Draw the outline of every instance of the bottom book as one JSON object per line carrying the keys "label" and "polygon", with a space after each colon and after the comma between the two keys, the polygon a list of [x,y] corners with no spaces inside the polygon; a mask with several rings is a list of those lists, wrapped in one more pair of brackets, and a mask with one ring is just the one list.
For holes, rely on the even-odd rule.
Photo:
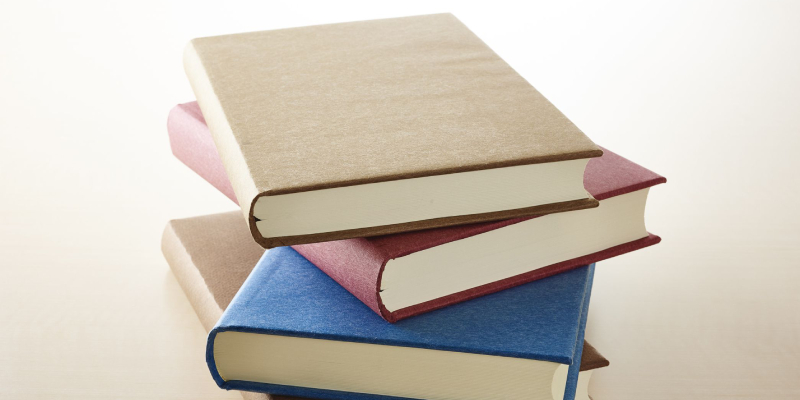
{"label": "bottom book", "polygon": [[[263,260],[264,250],[250,239],[249,233],[238,212],[226,213],[171,221],[165,229],[162,241],[162,250],[172,270],[191,303],[205,329],[211,331],[257,263],[263,271],[264,265],[285,259],[293,259],[295,263],[305,264],[305,260],[290,249],[274,249]],[[584,343],[577,379],[577,385],[573,386],[575,399],[588,399],[588,384],[592,371],[608,365],[608,361],[587,343]],[[249,384],[231,387],[218,375],[214,377],[227,388],[238,388],[265,391],[277,387],[278,391],[289,394],[298,394],[298,391],[288,390],[282,385]],[[326,390],[320,390],[318,398],[359,398],[358,394]],[[244,399],[292,399],[289,397],[250,392],[241,392]],[[382,329],[404,328],[403,323],[390,325],[381,320],[369,321]],[[435,314],[430,317],[411,318],[408,322],[412,324],[418,319],[424,328],[425,321],[435,321]],[[303,273],[314,275],[314,279],[326,279],[325,275],[316,276],[313,268]],[[448,313],[451,319],[458,316],[457,308],[454,313],[443,309],[439,314]],[[478,299],[458,307],[468,311],[471,303],[482,301]],[[273,360],[275,364],[292,360]],[[214,366],[212,349],[211,356],[212,374]],[[375,317],[365,309],[365,316]],[[268,369],[281,368],[281,365],[274,365]],[[406,329],[413,329],[421,327],[410,325]],[[325,314],[330,314],[331,310],[320,310]],[[452,353],[449,351],[434,351],[436,353]],[[311,340],[306,346],[320,341]],[[561,285],[570,283],[562,279]],[[344,291],[342,295],[351,296]],[[214,347],[212,339],[209,346]],[[575,276],[573,280],[582,278]]]}

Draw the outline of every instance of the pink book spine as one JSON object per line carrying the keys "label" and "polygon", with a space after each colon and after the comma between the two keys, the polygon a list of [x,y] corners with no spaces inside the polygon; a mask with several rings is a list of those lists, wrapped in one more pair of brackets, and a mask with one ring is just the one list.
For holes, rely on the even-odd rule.
{"label": "pink book spine", "polygon": [[389,259],[382,251],[363,238],[351,239],[291,246],[292,248],[324,272],[375,312],[388,321],[394,322],[392,315],[383,305],[380,298],[379,287],[384,266]]}
{"label": "pink book spine", "polygon": [[170,143],[173,154],[182,162],[233,201],[238,204],[231,184],[217,150],[211,134],[206,124],[197,102],[191,102],[176,106],[170,111],[167,124]]}

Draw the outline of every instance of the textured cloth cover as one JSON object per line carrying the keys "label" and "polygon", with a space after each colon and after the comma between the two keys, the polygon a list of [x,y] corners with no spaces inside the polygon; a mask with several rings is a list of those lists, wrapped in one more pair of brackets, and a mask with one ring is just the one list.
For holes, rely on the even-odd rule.
{"label": "textured cloth cover", "polygon": [[216,382],[223,388],[256,391],[285,395],[332,399],[374,399],[387,397],[290,387],[251,382],[225,381],[217,373],[213,355],[214,338],[218,332],[234,331],[412,347],[533,359],[556,362],[571,365],[565,399],[571,399],[574,394],[582,351],[583,335],[588,308],[594,265],[582,267],[571,271],[393,324],[387,323],[291,248],[285,247],[266,252],[209,335],[207,351],[207,362]]}
{"label": "textured cloth cover", "polygon": [[267,247],[371,236],[594,207],[598,202],[589,198],[495,212],[411,221],[375,227],[264,239],[256,229],[252,208],[259,197],[502,167],[597,157],[603,152],[562,113],[452,14],[439,14],[197,38],[190,42],[183,57],[186,72],[212,133],[235,192],[256,241]]}
{"label": "textured cloth cover", "polygon": [[[208,215],[170,221],[165,228],[162,238],[162,251],[170,267],[206,330],[211,331],[264,252],[263,248],[250,240],[250,235],[238,211],[225,213]],[[580,370],[584,371],[608,366],[609,362],[588,342],[584,342],[581,358]],[[290,400],[291,398],[254,392],[241,392],[245,400]]]}
{"label": "textured cloth cover", "polygon": [[[292,246],[298,251],[388,321],[392,322],[559,273],[578,266],[596,262],[659,243],[660,238],[652,234],[644,238],[581,257],[541,268],[530,272],[392,312],[383,307],[380,297],[380,279],[384,266],[389,260],[453,241],[473,236],[532,218],[520,218],[488,223],[475,224],[364,238],[359,238]],[[199,107],[195,101],[176,106],[170,113],[168,127],[175,156],[235,202],[236,198],[227,180],[223,166],[208,129],[203,122]],[[665,178],[638,165],[604,148],[604,156],[589,161],[584,178],[584,187],[599,201],[666,182]],[[191,149],[178,148],[174,146],[187,146]]]}

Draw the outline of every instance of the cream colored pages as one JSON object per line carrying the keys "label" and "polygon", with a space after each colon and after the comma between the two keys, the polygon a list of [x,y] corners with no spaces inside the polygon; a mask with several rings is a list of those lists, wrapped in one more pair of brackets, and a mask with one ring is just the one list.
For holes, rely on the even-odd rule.
{"label": "cream colored pages", "polygon": [[350,342],[226,331],[216,334],[214,346],[214,358],[220,375],[225,381],[233,380],[246,381],[410,398],[424,398],[434,400],[460,400],[501,399],[550,400],[563,398],[569,366],[552,362],[477,354]]}
{"label": "cream colored pages", "polygon": [[381,281],[381,300],[388,310],[393,311],[501,280],[563,261],[587,255],[648,236],[645,224],[644,212],[649,189],[644,189],[603,200],[598,208],[551,214],[434,247],[390,260],[386,264]]}

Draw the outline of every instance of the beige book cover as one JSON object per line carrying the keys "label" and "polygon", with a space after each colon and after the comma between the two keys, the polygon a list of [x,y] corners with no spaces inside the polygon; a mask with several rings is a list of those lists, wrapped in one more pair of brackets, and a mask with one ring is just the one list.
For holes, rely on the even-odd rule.
{"label": "beige book cover", "polygon": [[[598,204],[582,187],[582,167],[588,159],[603,154],[572,122],[453,15],[439,14],[197,38],[191,41],[184,54],[185,69],[255,240],[266,247],[370,236],[593,207]],[[437,189],[445,191],[435,198]]]}
{"label": "beige book cover", "polygon": [[[265,250],[252,241],[239,212],[226,213],[169,221],[162,235],[162,251],[172,271],[196,313],[206,333],[212,329]],[[294,398],[249,392],[240,392],[245,400],[291,400]]]}
{"label": "beige book cover", "polygon": [[[249,233],[238,212],[230,212],[169,221],[165,228],[162,238],[162,251],[171,269],[207,332],[212,329],[264,252],[264,249],[249,239]],[[608,361],[589,343],[585,341],[581,361],[581,374],[610,365]],[[245,400],[290,400],[294,398],[279,396],[271,396],[259,393],[241,392]],[[579,377],[579,388],[587,388],[589,375]]]}

